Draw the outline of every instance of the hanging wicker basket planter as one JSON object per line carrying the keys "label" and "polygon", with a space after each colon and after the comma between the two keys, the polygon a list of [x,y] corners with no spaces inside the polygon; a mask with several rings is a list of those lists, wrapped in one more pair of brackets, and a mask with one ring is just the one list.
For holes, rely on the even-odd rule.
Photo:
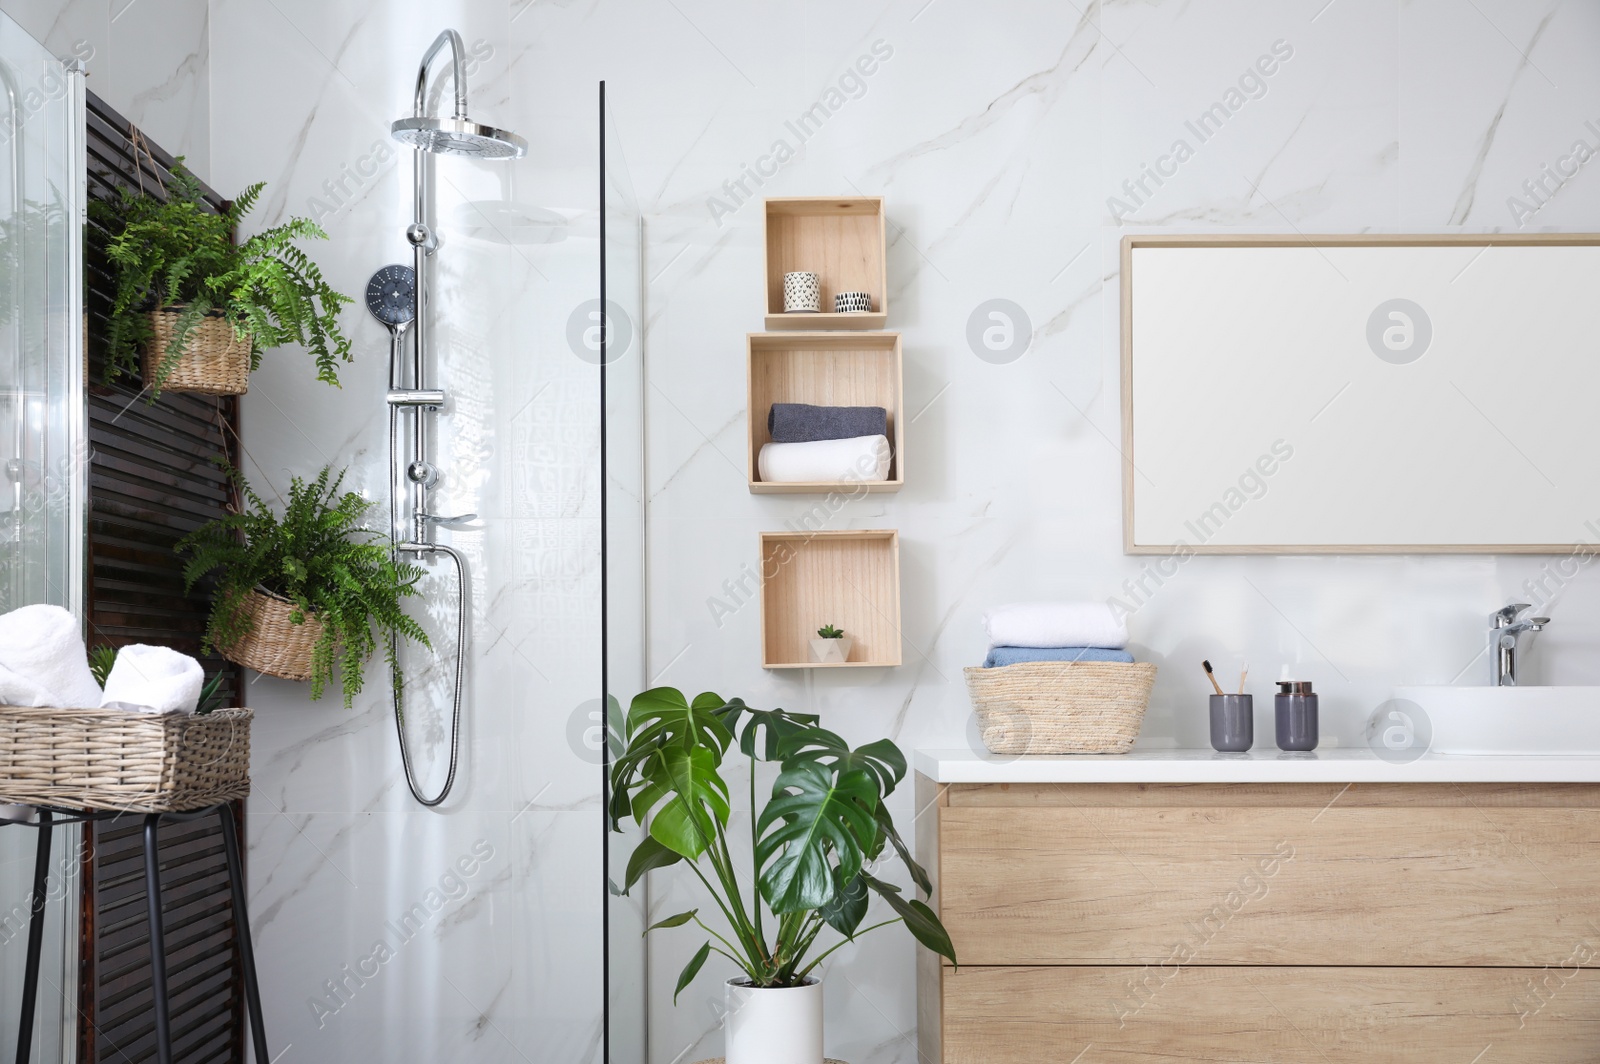
{"label": "hanging wicker basket planter", "polygon": [[258,589],[251,592],[244,599],[241,610],[250,621],[250,631],[231,645],[217,648],[224,658],[234,663],[274,677],[295,681],[306,681],[312,677],[314,648],[323,635],[323,625],[315,614],[306,612],[302,623],[297,625],[291,621],[296,607],[287,599]]}
{"label": "hanging wicker basket planter", "polygon": [[174,305],[149,312],[148,317],[154,338],[143,351],[143,375],[146,385],[157,391],[187,392],[214,395],[242,395],[247,393],[251,366],[251,339],[236,335],[230,322],[219,313],[209,313],[201,318],[187,334],[183,351],[164,380],[156,384],[184,306]]}

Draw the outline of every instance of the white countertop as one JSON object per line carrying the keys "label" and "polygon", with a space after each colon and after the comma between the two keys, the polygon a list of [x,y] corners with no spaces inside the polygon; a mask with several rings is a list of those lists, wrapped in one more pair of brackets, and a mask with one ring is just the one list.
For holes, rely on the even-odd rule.
{"label": "white countertop", "polygon": [[978,755],[967,749],[918,749],[914,756],[914,770],[940,783],[1352,783],[1385,782],[1518,783],[1600,782],[1600,756],[1456,756],[1431,754],[1406,764],[1389,763],[1363,748],[1337,748],[1290,754],[1270,747],[1241,754],[1223,754],[1210,750],[1149,749],[1122,755]]}

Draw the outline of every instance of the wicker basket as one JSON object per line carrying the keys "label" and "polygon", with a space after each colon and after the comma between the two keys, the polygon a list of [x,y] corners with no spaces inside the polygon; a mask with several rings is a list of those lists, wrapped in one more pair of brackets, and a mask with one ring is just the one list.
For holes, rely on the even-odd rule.
{"label": "wicker basket", "polygon": [[77,809],[170,812],[199,809],[248,795],[251,709],[221,709],[205,715],[150,714],[110,709],[0,707],[0,803],[55,806]]}
{"label": "wicker basket", "polygon": [[314,613],[305,614],[303,623],[296,625],[291,620],[295,607],[288,599],[256,589],[246,596],[241,609],[250,622],[249,631],[232,645],[217,648],[225,659],[265,674],[288,680],[303,681],[310,679],[313,667],[313,651],[323,632],[323,625]]}
{"label": "wicker basket", "polygon": [[995,754],[1127,753],[1139,734],[1156,672],[1154,663],[1033,662],[993,668],[964,669],[984,745]]}
{"label": "wicker basket", "polygon": [[184,349],[165,380],[156,388],[156,382],[183,307],[176,305],[150,312],[148,316],[155,337],[143,352],[143,379],[153,390],[222,395],[242,395],[247,392],[251,366],[251,340],[236,336],[230,323],[220,314],[207,314],[188,332]]}

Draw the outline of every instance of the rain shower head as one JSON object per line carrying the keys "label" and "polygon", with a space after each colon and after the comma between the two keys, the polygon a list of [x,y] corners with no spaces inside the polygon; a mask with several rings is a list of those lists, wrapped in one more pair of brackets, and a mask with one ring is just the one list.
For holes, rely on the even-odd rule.
{"label": "rain shower head", "polygon": [[418,149],[440,154],[496,159],[517,158],[526,154],[527,144],[522,138],[511,132],[459,118],[410,118],[395,121],[390,129],[395,139]]}
{"label": "rain shower head", "polygon": [[[414,148],[432,153],[493,159],[519,158],[527,153],[527,141],[514,133],[472,121],[467,115],[467,94],[463,44],[458,32],[448,28],[438,36],[423,57],[417,75],[413,117],[398,120],[391,124],[391,132],[395,139]],[[455,110],[452,118],[433,118],[426,115],[427,68],[446,43],[451,49]]]}

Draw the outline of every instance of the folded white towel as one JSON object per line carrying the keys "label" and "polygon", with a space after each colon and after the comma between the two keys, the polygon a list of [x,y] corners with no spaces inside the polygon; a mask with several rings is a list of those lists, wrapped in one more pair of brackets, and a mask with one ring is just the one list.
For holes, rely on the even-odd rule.
{"label": "folded white towel", "polygon": [[[0,705],[30,707],[64,707],[64,700],[42,686],[0,664]],[[97,706],[99,699],[98,694],[94,700]],[[70,708],[94,708],[92,707],[66,707]]]}
{"label": "folded white towel", "polygon": [[88,667],[87,654],[79,624],[69,611],[56,606],[42,604],[23,607],[0,616],[0,704],[27,706],[51,706],[65,708],[93,708],[100,705],[101,691]]}
{"label": "folded white towel", "polygon": [[1020,603],[990,609],[983,618],[991,647],[1089,647],[1111,649],[1124,649],[1129,637],[1124,623],[1105,603],[1085,602],[1053,603]]}
{"label": "folded white towel", "polygon": [[887,479],[891,460],[891,450],[886,436],[876,435],[824,441],[764,444],[757,457],[760,481],[773,483],[856,482],[883,481]]}
{"label": "folded white towel", "polygon": [[205,680],[203,670],[195,659],[165,647],[135,644],[121,647],[106,683],[101,707],[142,712],[167,713],[194,713]]}

